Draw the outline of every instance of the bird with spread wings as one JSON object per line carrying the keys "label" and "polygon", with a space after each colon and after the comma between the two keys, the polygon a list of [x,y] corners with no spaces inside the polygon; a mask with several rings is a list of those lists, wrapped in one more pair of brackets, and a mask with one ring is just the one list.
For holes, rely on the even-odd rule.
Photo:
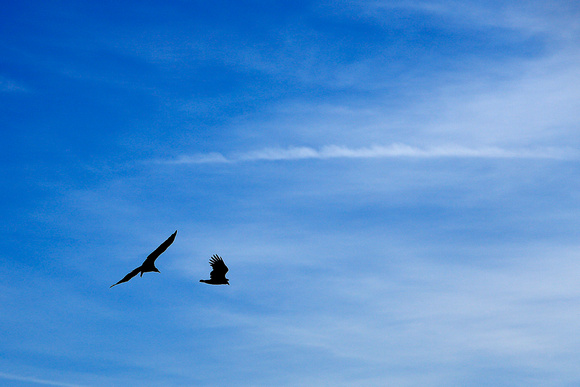
{"label": "bird with spread wings", "polygon": [[226,284],[229,285],[229,280],[225,276],[229,269],[225,264],[222,258],[216,254],[211,257],[209,262],[213,270],[210,273],[210,280],[200,280],[200,282],[215,285],[222,285]]}
{"label": "bird with spread wings", "polygon": [[110,286],[110,288],[117,285],[128,281],[140,273],[142,277],[145,272],[160,272],[155,266],[155,260],[172,244],[175,239],[177,233],[177,229],[172,235],[151,253],[145,260],[142,265],[138,267],[129,273],[123,278],[118,282]]}

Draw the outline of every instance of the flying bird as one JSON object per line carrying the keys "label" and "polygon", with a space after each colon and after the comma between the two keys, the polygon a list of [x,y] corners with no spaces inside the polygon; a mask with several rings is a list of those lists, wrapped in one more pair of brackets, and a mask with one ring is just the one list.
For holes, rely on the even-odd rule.
{"label": "flying bird", "polygon": [[210,280],[200,280],[200,282],[215,285],[221,285],[225,284],[229,285],[229,280],[225,276],[229,269],[228,268],[221,257],[215,254],[211,257],[209,262],[213,270],[210,273]]}
{"label": "flying bird", "polygon": [[142,265],[138,267],[129,273],[117,283],[110,286],[111,289],[114,286],[128,281],[140,273],[142,277],[144,272],[160,272],[155,266],[155,260],[172,244],[175,239],[177,233],[177,229],[172,235],[151,253],[145,260]]}

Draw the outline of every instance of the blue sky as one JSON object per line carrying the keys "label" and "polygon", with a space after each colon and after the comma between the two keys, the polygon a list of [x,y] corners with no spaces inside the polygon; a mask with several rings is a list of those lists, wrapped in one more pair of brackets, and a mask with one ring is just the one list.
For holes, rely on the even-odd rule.
{"label": "blue sky", "polygon": [[[0,120],[3,136],[0,155],[2,238],[0,282],[0,384],[8,386],[216,386],[450,386],[576,385],[580,383],[580,242],[580,164],[580,7],[575,1],[290,1],[103,1],[7,2],[0,14]],[[177,228],[176,242],[156,261],[161,274],[149,273],[109,290]],[[231,286],[210,286],[197,282],[209,275],[208,257],[216,253],[224,257]]]}

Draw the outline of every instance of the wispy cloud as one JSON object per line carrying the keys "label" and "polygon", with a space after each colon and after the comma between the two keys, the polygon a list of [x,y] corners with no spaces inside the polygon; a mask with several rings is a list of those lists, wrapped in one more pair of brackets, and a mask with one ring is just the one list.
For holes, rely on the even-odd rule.
{"label": "wispy cloud", "polygon": [[22,376],[11,374],[0,372],[0,379],[8,380],[17,381],[34,384],[45,385],[65,387],[81,387],[80,385],[65,383],[47,380],[36,378],[34,377]]}
{"label": "wispy cloud", "polygon": [[564,37],[573,36],[572,31],[577,30],[578,23],[575,17],[578,11],[577,7],[572,3],[563,1],[548,2],[538,1],[528,1],[525,5],[475,1],[410,1],[406,0],[394,1],[379,1],[370,2],[354,2],[350,5],[358,8],[363,14],[380,20],[382,16],[381,11],[385,12],[400,9],[441,16],[458,23],[485,26],[494,26],[518,30],[522,32],[534,33],[541,32],[548,33],[553,36],[560,35]]}
{"label": "wispy cloud", "polygon": [[233,154],[229,156],[214,152],[189,155],[183,155],[174,159],[156,161],[165,164],[193,164],[216,163],[229,163],[259,161],[285,161],[311,159],[334,159],[343,158],[360,159],[405,157],[414,158],[436,158],[445,157],[468,158],[513,158],[548,159],[565,159],[574,158],[578,155],[575,150],[568,148],[508,149],[497,147],[490,147],[474,148],[455,145],[428,147],[422,148],[398,143],[388,145],[375,145],[368,147],[355,148],[333,145],[324,146],[320,148],[306,147],[266,148],[259,150]]}
{"label": "wispy cloud", "polygon": [[19,92],[26,92],[27,90],[26,88],[20,85],[16,82],[10,79],[0,76],[0,92],[2,93]]}

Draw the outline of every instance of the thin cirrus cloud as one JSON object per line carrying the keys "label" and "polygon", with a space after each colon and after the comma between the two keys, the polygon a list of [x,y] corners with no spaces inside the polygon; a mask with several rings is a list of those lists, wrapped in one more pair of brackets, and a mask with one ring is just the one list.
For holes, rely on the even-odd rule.
{"label": "thin cirrus cloud", "polygon": [[35,385],[42,385],[64,387],[82,387],[82,386],[75,384],[64,383],[33,377],[17,375],[1,372],[0,373],[0,379],[7,381],[13,381],[27,383]]}
{"label": "thin cirrus cloud", "polygon": [[0,76],[0,93],[22,92],[24,92],[28,91],[25,87],[19,84],[16,81]]}
{"label": "thin cirrus cloud", "polygon": [[495,147],[488,147],[476,148],[453,145],[429,147],[422,148],[398,143],[384,146],[376,145],[368,147],[352,148],[334,145],[324,146],[318,149],[310,147],[265,148],[260,150],[237,153],[227,156],[217,152],[183,155],[173,159],[156,161],[165,164],[197,164],[220,163],[252,162],[259,161],[286,161],[312,159],[362,159],[406,157],[411,158],[437,158],[444,157],[467,158],[517,158],[540,159],[569,159],[577,157],[576,151],[566,148],[510,149]]}

